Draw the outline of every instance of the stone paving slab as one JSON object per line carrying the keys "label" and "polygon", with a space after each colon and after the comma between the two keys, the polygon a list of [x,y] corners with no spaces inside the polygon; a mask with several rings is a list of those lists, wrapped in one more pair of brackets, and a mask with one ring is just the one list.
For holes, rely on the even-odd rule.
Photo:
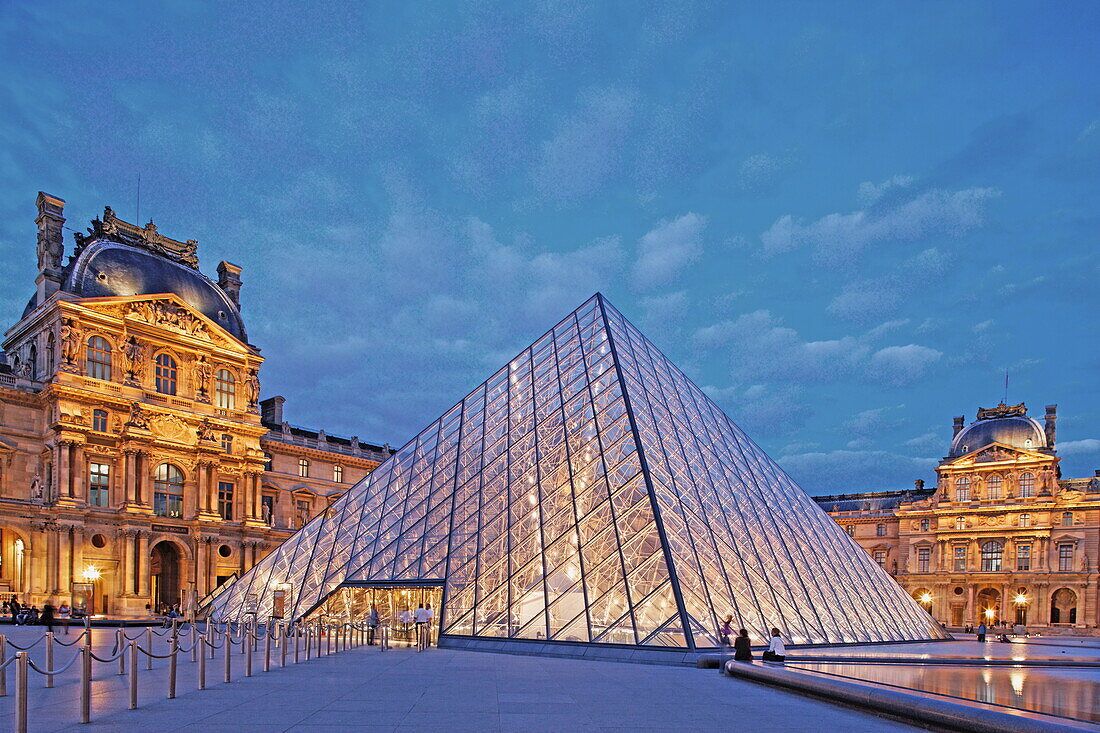
{"label": "stone paving slab", "polygon": [[[96,665],[92,724],[78,724],[79,691],[75,669],[58,678],[56,689],[42,689],[42,678],[33,673],[29,702],[31,731],[188,731],[247,733],[254,731],[437,731],[714,730],[736,727],[757,731],[839,730],[852,731],[912,730],[901,723],[752,683],[724,678],[713,670],[432,649],[420,654],[405,648],[381,653],[377,647],[364,647],[324,657],[264,673],[260,653],[254,658],[254,677],[243,678],[243,654],[234,653],[232,684],[221,683],[222,657],[207,662],[207,690],[197,690],[197,668],[188,655],[180,658],[178,699],[166,700],[166,664],[158,659],[153,671],[140,670],[139,710],[127,711],[127,679],[114,674],[118,665]],[[13,721],[13,697],[0,698],[0,726],[11,728]],[[108,654],[113,640],[106,634],[94,640],[97,655]],[[71,654],[58,649],[57,662],[64,663]],[[9,691],[14,692],[14,676],[9,676]]]}

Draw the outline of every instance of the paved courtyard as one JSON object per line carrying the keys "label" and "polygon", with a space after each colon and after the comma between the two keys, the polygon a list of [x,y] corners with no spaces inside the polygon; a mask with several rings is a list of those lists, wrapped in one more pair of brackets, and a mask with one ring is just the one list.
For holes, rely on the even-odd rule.
{"label": "paved courtyard", "polygon": [[[721,677],[715,670],[569,660],[433,649],[420,654],[406,648],[380,652],[377,647],[365,647],[263,673],[260,654],[255,658],[254,677],[243,679],[243,657],[235,654],[232,684],[221,683],[222,657],[207,663],[208,690],[198,691],[196,663],[180,661],[178,699],[166,700],[166,671],[160,659],[153,671],[140,670],[140,709],[127,711],[126,677],[116,676],[117,665],[96,664],[91,726],[78,725],[78,688],[75,668],[58,678],[56,689],[43,689],[43,677],[31,672],[30,730],[180,730],[225,731],[340,730],[410,731],[719,730],[736,726],[755,731],[827,730],[862,731],[905,730],[908,726],[860,712],[743,681]],[[0,698],[0,725],[11,728],[13,716],[13,697]],[[96,653],[102,656],[111,652],[111,631],[96,631]],[[26,644],[35,630],[4,628],[16,643]],[[70,649],[58,649],[58,666],[71,658]],[[9,675],[9,692],[14,694],[14,677]],[[41,645],[33,658],[41,659]]]}

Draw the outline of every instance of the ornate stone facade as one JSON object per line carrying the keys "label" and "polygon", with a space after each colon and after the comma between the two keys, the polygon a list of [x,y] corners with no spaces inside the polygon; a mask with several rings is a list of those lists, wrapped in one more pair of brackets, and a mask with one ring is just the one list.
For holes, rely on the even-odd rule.
{"label": "ornate stone facade", "polygon": [[320,511],[389,455],[389,448],[295,428],[283,422],[281,396],[259,404],[261,353],[247,341],[239,311],[240,267],[222,262],[217,284],[198,272],[197,242],[169,240],[150,223],[143,229],[119,220],[110,210],[77,240],[77,250],[63,266],[63,200],[41,193],[38,199],[38,289],[21,318],[5,335],[0,371],[0,594],[14,593],[27,603],[70,601],[95,613],[134,617],[145,615],[148,607],[203,598],[235,574],[243,573],[311,516]]}
{"label": "ornate stone facade", "polygon": [[965,427],[963,417],[955,418],[952,448],[937,468],[937,487],[925,489],[921,480],[911,491],[873,492],[816,497],[819,504],[934,617],[951,628],[994,622],[1020,623],[1045,633],[1100,633],[1100,574],[1096,573],[1100,545],[1100,471],[1087,478],[1061,478],[1055,447],[1056,405],[1047,406],[1044,425],[1027,416],[1025,405],[979,409],[976,421]]}

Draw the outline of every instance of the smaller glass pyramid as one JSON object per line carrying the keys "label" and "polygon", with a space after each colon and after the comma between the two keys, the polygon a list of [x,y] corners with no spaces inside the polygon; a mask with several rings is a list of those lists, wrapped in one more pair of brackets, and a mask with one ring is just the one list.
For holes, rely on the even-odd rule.
{"label": "smaller glass pyramid", "polygon": [[276,589],[286,596],[286,617],[303,618],[341,586],[435,581],[444,588],[441,628],[444,635],[688,648],[714,648],[720,620],[727,615],[762,639],[774,625],[793,643],[847,643],[945,638],[945,632],[696,386],[598,293],[503,367],[215,599],[211,611],[218,618],[238,618],[254,610],[263,619],[272,613]]}

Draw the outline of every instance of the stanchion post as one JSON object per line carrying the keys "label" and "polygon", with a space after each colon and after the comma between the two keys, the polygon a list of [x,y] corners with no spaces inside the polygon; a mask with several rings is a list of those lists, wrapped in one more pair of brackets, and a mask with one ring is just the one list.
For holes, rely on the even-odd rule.
{"label": "stanchion post", "polygon": [[27,703],[29,676],[28,653],[20,650],[16,655],[16,709],[15,732],[20,733],[26,733],[28,721],[27,716],[28,712]]}
{"label": "stanchion post", "polygon": [[[48,671],[52,671],[54,667],[55,648],[54,647],[54,636],[52,631],[46,631],[46,666]],[[48,672],[45,676],[45,688],[54,688],[54,675]]]}
{"label": "stanchion post", "polygon": [[278,626],[278,632],[277,640],[279,641],[280,655],[280,667],[282,668],[286,666],[287,647],[286,630],[286,625],[284,622],[280,622]]}
{"label": "stanchion post", "polygon": [[252,660],[253,654],[251,634],[248,632],[241,642],[245,645],[245,677],[252,677]]}
{"label": "stanchion post", "polygon": [[271,655],[271,646],[272,624],[269,623],[266,630],[264,648],[264,657],[263,670],[265,673],[270,671]]}
{"label": "stanchion post", "polygon": [[[153,649],[153,633],[151,627],[146,627],[146,638],[147,650],[151,653]],[[146,654],[146,662],[147,660],[146,669],[148,670],[152,670],[153,658],[150,654]],[[173,630],[175,629],[174,625],[175,619],[173,619]]]}
{"label": "stanchion post", "polygon": [[6,635],[0,634],[0,696],[7,696],[7,671],[6,667],[2,667],[3,663],[7,661],[7,648]]}
{"label": "stanchion post", "polygon": [[298,664],[300,661],[300,648],[301,630],[299,626],[294,626],[292,630],[294,638],[294,664]]}
{"label": "stanchion post", "polygon": [[174,634],[170,640],[169,664],[168,685],[168,699],[174,699],[176,695],[177,663],[178,643],[178,639]]}
{"label": "stanchion post", "polygon": [[305,639],[306,649],[306,660],[309,661],[312,656],[312,634],[313,628],[311,624],[306,627]]}
{"label": "stanchion post", "polygon": [[85,724],[90,722],[90,711],[92,666],[91,647],[86,644],[80,648],[81,658],[81,688],[80,697],[81,723]]}
{"label": "stanchion post", "polygon": [[197,638],[196,643],[202,647],[198,656],[198,690],[204,690],[206,686],[206,652],[205,647],[206,643],[205,634]]}
{"label": "stanchion post", "polygon": [[130,665],[129,676],[129,710],[137,709],[138,705],[138,647],[136,641],[129,641],[129,648]]}
{"label": "stanchion post", "polygon": [[224,642],[224,683],[231,683],[231,675],[232,643],[227,632]]}
{"label": "stanchion post", "polygon": [[116,630],[116,653],[118,653],[118,675],[126,675],[125,635],[121,627]]}
{"label": "stanchion post", "polygon": [[197,629],[197,624],[192,624],[190,628],[191,648],[191,660],[193,663],[198,661],[199,655],[199,640],[200,636]]}

